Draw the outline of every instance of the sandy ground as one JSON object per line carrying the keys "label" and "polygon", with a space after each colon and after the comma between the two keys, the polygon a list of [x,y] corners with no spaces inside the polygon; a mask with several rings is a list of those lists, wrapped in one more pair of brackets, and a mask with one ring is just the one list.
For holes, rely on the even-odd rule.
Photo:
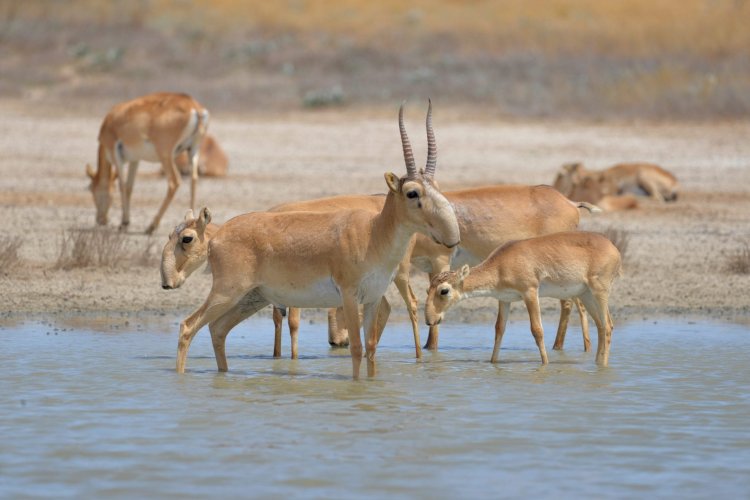
{"label": "sandy ground", "polygon": [[[612,227],[627,231],[631,238],[625,258],[625,276],[616,283],[610,302],[615,319],[669,317],[747,322],[750,317],[750,275],[731,274],[724,269],[728,256],[750,241],[750,133],[749,123],[686,124],[515,122],[473,118],[455,110],[443,110],[436,105],[435,123],[439,152],[437,178],[444,190],[494,183],[551,183],[560,164],[577,159],[596,169],[621,161],[642,160],[658,163],[677,174],[684,192],[676,204],[662,205],[646,202],[636,211],[582,217],[582,228],[595,230]],[[0,204],[3,210],[4,237],[22,237],[21,264],[0,270],[0,322],[9,323],[28,318],[70,320],[85,316],[136,320],[142,314],[176,322],[202,303],[210,287],[210,274],[195,274],[181,290],[161,290],[157,258],[169,232],[182,218],[189,204],[189,184],[184,182],[156,234],[150,238],[142,234],[167,189],[154,164],[141,164],[136,183],[128,244],[134,256],[149,253],[146,264],[126,264],[113,268],[55,269],[63,234],[72,228],[93,228],[95,211],[84,170],[85,163],[95,161],[97,130],[106,108],[94,106],[86,113],[42,109],[20,101],[0,101]],[[384,171],[404,172],[394,104],[393,110],[317,112],[277,115],[213,115],[210,128],[231,158],[229,178],[201,180],[198,188],[199,206],[209,205],[218,223],[246,211],[261,210],[282,202],[339,194],[384,192]],[[464,301],[448,318],[454,321],[486,321],[495,315],[495,304],[487,300]],[[407,109],[407,124],[419,163],[424,160],[425,146],[422,106],[412,102]],[[405,310],[394,288],[390,287],[395,319],[406,319]],[[120,223],[119,195],[110,214],[110,227]],[[415,274],[414,288],[423,299],[427,279]],[[556,301],[544,301],[546,313],[554,317]],[[304,317],[317,322],[325,316],[319,311]],[[522,318],[522,306],[514,306],[514,317]]]}

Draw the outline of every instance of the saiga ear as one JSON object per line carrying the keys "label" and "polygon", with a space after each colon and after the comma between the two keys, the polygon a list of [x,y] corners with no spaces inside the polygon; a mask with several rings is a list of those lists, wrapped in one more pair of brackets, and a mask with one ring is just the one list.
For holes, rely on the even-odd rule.
{"label": "saiga ear", "polygon": [[94,173],[93,169],[90,164],[86,164],[86,172],[89,178],[93,180],[95,176],[95,171]]}
{"label": "saiga ear", "polygon": [[462,281],[466,279],[470,273],[470,268],[468,264],[464,264],[461,269],[460,268],[459,275],[460,281]]}
{"label": "saiga ear", "polygon": [[389,172],[384,174],[385,179],[388,186],[390,190],[394,193],[398,193],[400,186],[400,180],[398,176],[391,172]]}
{"label": "saiga ear", "polygon": [[185,214],[184,218],[184,222],[188,222],[195,218],[193,213],[192,209],[189,209]]}
{"label": "saiga ear", "polygon": [[210,223],[212,217],[210,211],[207,207],[203,207],[200,212],[197,222],[198,232],[202,235],[205,231],[206,226]]}

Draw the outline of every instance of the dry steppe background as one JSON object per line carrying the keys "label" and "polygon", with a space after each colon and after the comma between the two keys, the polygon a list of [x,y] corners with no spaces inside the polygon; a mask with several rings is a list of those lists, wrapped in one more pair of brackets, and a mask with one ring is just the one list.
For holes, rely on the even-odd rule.
{"label": "dry steppe background", "polygon": [[[145,311],[175,322],[202,302],[210,285],[210,275],[195,275],[180,291],[160,289],[158,257],[169,230],[181,220],[190,200],[185,182],[154,236],[141,235],[167,189],[156,165],[142,164],[136,183],[130,235],[118,237],[119,198],[110,213],[111,259],[80,267],[64,261],[73,236],[94,227],[94,210],[83,166],[95,162],[97,127],[112,104],[155,90],[188,91],[212,111],[211,130],[231,158],[228,178],[200,180],[198,202],[211,208],[217,222],[282,202],[336,194],[383,192],[385,171],[404,172],[396,119],[399,102],[407,98],[407,124],[418,158],[424,158],[424,114],[427,96],[433,98],[439,154],[437,178],[444,190],[494,183],[551,183],[560,164],[578,159],[594,169],[629,160],[652,161],[676,173],[684,193],[676,204],[661,205],[645,201],[637,211],[581,217],[584,229],[616,229],[629,236],[624,277],[616,284],[611,301],[615,319],[669,316],[745,321],[750,317],[750,275],[731,267],[750,242],[750,3],[742,1],[472,1],[365,2],[360,0],[270,2],[134,1],[0,1],[0,200],[4,223],[0,297],[3,322],[34,318],[72,319],[80,316],[131,319]],[[495,312],[491,301],[475,301],[453,313],[454,320],[488,320]],[[404,319],[406,313],[393,292],[394,316]],[[427,281],[417,274],[414,287],[422,297]],[[557,308],[554,302],[546,302],[548,315]]]}

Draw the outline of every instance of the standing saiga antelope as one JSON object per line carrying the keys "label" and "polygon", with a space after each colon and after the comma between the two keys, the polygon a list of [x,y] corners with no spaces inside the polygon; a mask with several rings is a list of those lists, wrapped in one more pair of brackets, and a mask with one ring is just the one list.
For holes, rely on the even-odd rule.
{"label": "standing saiga antelope", "polygon": [[596,233],[573,231],[552,234],[509,243],[497,249],[485,260],[474,268],[464,265],[460,270],[441,273],[432,279],[425,309],[425,318],[428,325],[440,324],[445,311],[457,302],[466,298],[485,296],[496,298],[500,303],[500,312],[495,325],[495,340],[491,361],[496,362],[507,321],[511,302],[523,300],[529,315],[532,334],[538,347],[543,365],[548,363],[540,314],[539,297],[553,297],[559,299],[580,298],[596,323],[598,334],[596,364],[607,366],[613,325],[608,308],[608,299],[613,281],[621,273],[621,259],[619,251],[605,236]]}
{"label": "standing saiga antelope", "polygon": [[164,93],[153,93],[114,106],[105,117],[100,129],[97,165],[96,172],[87,164],[86,171],[91,180],[90,185],[97,211],[96,220],[101,226],[107,223],[116,177],[119,184],[122,206],[121,229],[126,229],[130,221],[130,202],[139,160],[160,162],[168,180],[167,193],[155,217],[146,230],[150,235],[158,225],[180,184],[180,175],[175,164],[175,157],[183,151],[187,153],[191,167],[191,210],[195,204],[199,146],[208,126],[209,112],[195,100],[186,94]]}
{"label": "standing saiga antelope", "polygon": [[[360,210],[346,210],[334,212],[259,212],[238,216],[225,223],[208,243],[208,257],[213,279],[212,288],[204,304],[180,324],[176,371],[184,372],[189,346],[194,336],[203,325],[208,323],[219,372],[228,370],[225,349],[226,336],[233,327],[268,304],[284,307],[343,307],[350,344],[353,377],[358,379],[362,357],[362,344],[360,333],[359,303],[363,305],[368,375],[375,376],[375,356],[380,326],[386,322],[390,307],[383,296],[408,248],[413,235],[419,231],[450,248],[460,243],[458,223],[451,205],[440,192],[433,178],[436,167],[436,150],[429,148],[425,170],[417,170],[403,122],[403,104],[399,112],[399,125],[407,175],[400,178],[392,173],[384,174],[388,190],[382,210],[377,213]],[[428,135],[433,135],[430,104],[426,122]]]}

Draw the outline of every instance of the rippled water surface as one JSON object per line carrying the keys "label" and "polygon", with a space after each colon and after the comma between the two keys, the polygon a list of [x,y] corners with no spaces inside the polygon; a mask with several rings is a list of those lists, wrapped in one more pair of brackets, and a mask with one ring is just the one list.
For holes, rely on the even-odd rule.
{"label": "rippled water surface", "polygon": [[[177,328],[127,328],[107,332],[29,324],[0,330],[0,497],[163,497],[254,496],[273,497],[464,497],[626,497],[733,498],[750,496],[750,332],[743,326],[705,323],[643,322],[616,325],[609,369],[597,368],[592,354],[584,354],[576,329],[569,333],[565,352],[550,351],[550,365],[542,367],[526,323],[510,323],[498,365],[489,364],[492,344],[491,325],[443,325],[440,353],[426,353],[423,362],[414,362],[408,324],[388,325],[378,353],[380,374],[373,380],[351,381],[348,351],[328,349],[324,324],[302,325],[299,361],[288,360],[288,338],[284,338],[285,359],[272,360],[272,327],[269,320],[259,318],[240,325],[228,338],[230,373],[217,374],[207,330],[201,331],[192,346],[186,375],[173,373]],[[546,324],[548,350],[554,337],[554,325]]]}

